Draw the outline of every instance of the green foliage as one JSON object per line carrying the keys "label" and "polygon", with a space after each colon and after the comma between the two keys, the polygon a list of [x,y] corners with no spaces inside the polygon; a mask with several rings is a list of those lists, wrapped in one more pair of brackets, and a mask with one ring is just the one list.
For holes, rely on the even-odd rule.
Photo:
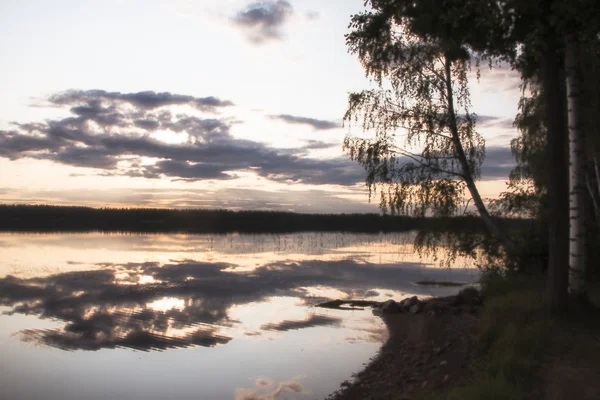
{"label": "green foliage", "polygon": [[[428,17],[435,18],[433,14],[424,15],[415,13],[411,2],[372,1],[373,11],[353,15],[346,41],[351,52],[357,54],[368,76],[373,78],[378,85],[376,89],[351,94],[344,121],[360,124],[365,131],[374,132],[374,138],[346,137],[344,147],[351,159],[360,163],[368,171],[366,180],[370,197],[378,192],[382,211],[394,214],[401,213],[423,216],[429,213],[435,216],[451,216],[463,210],[465,203],[466,180],[478,178],[485,153],[484,140],[475,130],[476,116],[469,111],[470,105],[467,76],[470,67],[468,53],[458,42],[425,38],[420,30]],[[463,151],[467,167],[460,158]]]}

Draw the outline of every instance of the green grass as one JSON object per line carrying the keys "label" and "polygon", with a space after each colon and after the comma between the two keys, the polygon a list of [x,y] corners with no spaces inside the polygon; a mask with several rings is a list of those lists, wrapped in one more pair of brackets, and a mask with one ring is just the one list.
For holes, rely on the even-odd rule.
{"label": "green grass", "polygon": [[546,315],[542,307],[542,277],[512,277],[508,279],[492,276],[482,280],[483,294],[486,298],[480,321],[476,343],[480,352],[485,355],[480,365],[473,365],[473,377],[470,383],[465,386],[452,389],[444,393],[426,393],[420,398],[424,400],[478,400],[482,399],[499,400],[517,400],[526,398],[549,338],[552,322]]}

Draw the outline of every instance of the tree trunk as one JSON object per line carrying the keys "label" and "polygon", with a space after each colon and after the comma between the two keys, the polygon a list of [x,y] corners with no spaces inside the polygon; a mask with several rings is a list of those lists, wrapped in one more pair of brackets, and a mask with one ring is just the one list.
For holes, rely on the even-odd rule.
{"label": "tree trunk", "polygon": [[[596,49],[600,45],[597,43],[592,43],[588,49],[580,54],[583,64],[581,70],[582,82],[586,83],[581,86],[583,98],[581,103],[585,109],[585,113],[583,119],[584,125],[584,129],[586,136],[585,141],[586,161],[586,183],[593,206],[592,210],[595,217],[596,225],[600,228],[600,167],[598,163],[598,155],[600,151],[600,105],[598,91],[600,87],[597,75],[600,73],[600,67],[598,64],[598,53]],[[588,263],[592,260],[588,256]]]}
{"label": "tree trunk", "polygon": [[569,202],[570,231],[569,268],[569,285],[568,289],[570,296],[578,300],[587,300],[585,280],[585,252],[586,246],[585,241],[586,237],[585,226],[585,206],[584,202],[585,190],[585,154],[582,97],[582,84],[580,44],[576,33],[566,35],[565,66],[567,90],[568,116],[569,144],[569,191],[570,195]]}
{"label": "tree trunk", "polygon": [[597,157],[594,157],[592,161],[589,163],[590,167],[589,166],[590,171],[586,174],[586,186],[588,190],[590,199],[592,203],[593,209],[592,209],[596,219],[596,225],[600,227],[600,174]]}
{"label": "tree trunk", "polygon": [[502,244],[509,255],[517,255],[517,250],[515,244],[500,230],[491,217],[487,209],[475,184],[465,152],[460,139],[459,135],[454,106],[451,69],[451,62],[447,57],[445,60],[445,79],[450,119],[450,127],[453,143],[461,166],[462,174],[475,206],[490,233]]}
{"label": "tree trunk", "polygon": [[549,249],[548,271],[546,293],[546,305],[550,313],[554,315],[565,313],[567,308],[567,301],[569,250],[569,223],[568,184],[567,141],[565,113],[566,97],[564,89],[564,73],[561,69],[561,60],[558,52],[559,44],[555,34],[548,28],[549,33],[546,38],[540,60],[541,80],[545,103],[544,110],[547,133],[547,149],[546,153],[547,171]]}

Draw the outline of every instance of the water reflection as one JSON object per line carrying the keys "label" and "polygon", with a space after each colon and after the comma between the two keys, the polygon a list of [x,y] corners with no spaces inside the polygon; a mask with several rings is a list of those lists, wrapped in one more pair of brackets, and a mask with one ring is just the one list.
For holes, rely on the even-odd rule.
{"label": "water reflection", "polygon": [[[12,312],[58,319],[66,322],[64,328],[52,330],[30,330],[23,332],[23,340],[34,340],[63,349],[74,350],[97,350],[103,348],[127,347],[142,350],[162,350],[196,345],[211,346],[228,343],[232,337],[222,333],[239,322],[230,317],[228,310],[234,306],[254,302],[264,302],[275,296],[295,298],[308,305],[331,298],[323,295],[328,291],[350,298],[368,298],[379,295],[379,291],[373,289],[410,292],[423,295],[428,289],[414,286],[413,282],[422,278],[424,269],[419,265],[406,263],[400,268],[395,265],[364,263],[350,258],[342,261],[328,262],[313,260],[269,264],[250,270],[238,270],[236,265],[182,260],[164,264],[153,262],[117,264],[99,262],[97,270],[59,273],[44,277],[22,279],[10,275],[0,280],[0,305],[11,307]],[[260,331],[273,330],[280,331],[340,323],[339,318],[314,314],[305,319],[270,322],[260,325]],[[428,269],[427,274],[430,280],[444,280],[449,273],[445,269]]]}
{"label": "water reflection", "polygon": [[282,394],[293,393],[302,394],[306,395],[310,394],[299,381],[302,377],[298,377],[293,380],[277,384],[268,378],[260,378],[256,380],[256,384],[254,388],[245,388],[236,390],[235,400],[268,400],[279,399]]}
{"label": "water reflection", "polygon": [[[4,311],[3,328],[27,343],[41,344],[49,348],[89,354],[84,363],[100,362],[102,350],[109,350],[113,355],[107,365],[99,368],[114,370],[114,381],[121,379],[118,371],[132,371],[132,360],[114,363],[119,349],[134,349],[150,354],[172,354],[171,349],[189,349],[175,357],[182,366],[170,365],[181,376],[162,382],[165,366],[157,360],[153,364],[156,383],[170,384],[190,374],[183,361],[191,349],[210,349],[200,358],[193,358],[200,374],[223,374],[200,389],[188,378],[179,398],[252,399],[323,397],[359,367],[385,338],[385,329],[369,312],[324,310],[312,307],[315,303],[337,298],[384,300],[391,296],[444,294],[456,289],[415,286],[414,281],[473,281],[477,273],[472,269],[441,269],[419,260],[409,251],[411,238],[403,234],[372,235],[306,234],[273,237],[268,235],[189,236],[185,235],[123,236],[93,234],[33,236],[0,234],[3,257],[0,267],[0,307]],[[115,386],[114,396],[127,397],[138,385],[130,375],[128,381]],[[31,398],[30,392],[46,386],[31,384],[6,398]],[[73,387],[71,395],[58,394],[45,398],[82,398],[88,387]],[[0,351],[5,353],[24,350],[12,349],[0,339]],[[162,389],[147,384],[148,393],[155,397]],[[18,316],[37,319],[26,327]],[[247,359],[235,372],[230,369]],[[47,360],[63,359],[55,354]],[[348,352],[345,346],[356,346]],[[230,354],[219,349],[232,349]]]}

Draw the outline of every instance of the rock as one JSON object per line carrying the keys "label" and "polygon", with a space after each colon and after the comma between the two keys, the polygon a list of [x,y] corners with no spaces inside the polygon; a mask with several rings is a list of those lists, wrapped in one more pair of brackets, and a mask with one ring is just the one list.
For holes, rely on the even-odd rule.
{"label": "rock", "polygon": [[449,305],[455,307],[460,305],[462,300],[460,296],[456,295],[457,296],[450,296],[448,297],[448,301]]}
{"label": "rock", "polygon": [[415,314],[419,313],[422,311],[423,305],[421,302],[418,302],[409,307],[409,311],[410,313]]}
{"label": "rock", "polygon": [[403,299],[400,303],[400,306],[402,310],[408,312],[412,306],[420,302],[419,301],[417,297],[418,296],[414,296],[412,297]]}
{"label": "rock", "polygon": [[400,308],[398,304],[398,303],[393,300],[388,300],[382,304],[381,310],[386,313],[396,313],[400,312]]}
{"label": "rock", "polygon": [[406,298],[402,300],[401,300],[399,304],[400,308],[404,310],[406,309],[406,305],[409,299],[410,298]]}
{"label": "rock", "polygon": [[471,306],[476,305],[480,305],[482,301],[481,302],[481,297],[479,292],[476,288],[472,287],[468,287],[463,289],[458,293],[458,297],[460,300],[460,304],[470,305]]}
{"label": "rock", "polygon": [[438,304],[430,302],[428,302],[424,304],[423,311],[429,313],[430,315],[434,315],[442,313],[441,312],[441,308]]}

